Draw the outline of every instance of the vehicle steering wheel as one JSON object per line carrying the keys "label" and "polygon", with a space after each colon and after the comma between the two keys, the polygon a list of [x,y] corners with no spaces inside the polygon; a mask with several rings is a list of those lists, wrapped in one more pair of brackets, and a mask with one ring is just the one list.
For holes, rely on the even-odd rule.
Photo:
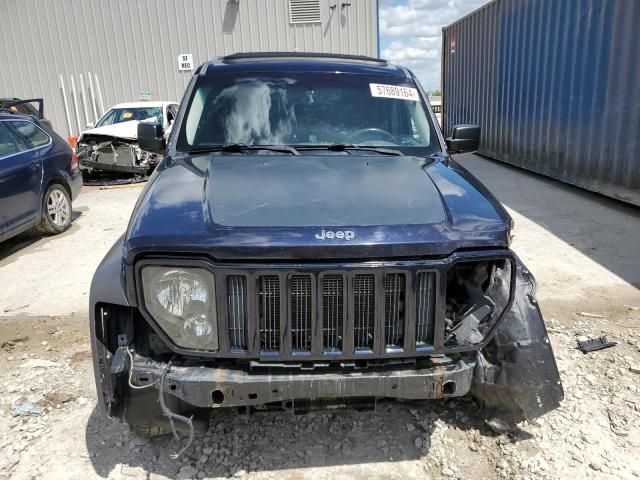
{"label": "vehicle steering wheel", "polygon": [[391,143],[396,143],[393,135],[384,129],[372,127],[370,128],[366,128],[360,129],[349,134],[345,138],[345,143],[353,143],[355,144],[363,142],[357,142],[358,137],[365,136],[368,134],[374,134],[380,139],[389,141]]}

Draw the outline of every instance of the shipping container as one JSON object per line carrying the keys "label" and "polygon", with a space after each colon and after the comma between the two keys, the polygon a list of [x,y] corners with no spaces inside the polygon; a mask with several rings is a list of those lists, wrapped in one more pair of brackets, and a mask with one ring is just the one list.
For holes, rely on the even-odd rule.
{"label": "shipping container", "polygon": [[457,123],[478,123],[482,130],[480,154],[640,206],[640,0],[495,0],[443,29],[442,78],[443,104],[443,129],[447,135]]}

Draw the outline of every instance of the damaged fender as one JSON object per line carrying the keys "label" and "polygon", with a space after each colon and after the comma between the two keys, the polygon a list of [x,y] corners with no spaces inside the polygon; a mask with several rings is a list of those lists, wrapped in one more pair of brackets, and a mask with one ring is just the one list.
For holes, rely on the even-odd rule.
{"label": "damaged fender", "polygon": [[534,419],[558,407],[564,395],[555,359],[538,304],[535,298],[536,284],[534,278],[518,259],[515,297],[512,306],[487,347],[478,353],[470,393],[488,407],[497,410],[501,416],[510,421],[515,422]]}

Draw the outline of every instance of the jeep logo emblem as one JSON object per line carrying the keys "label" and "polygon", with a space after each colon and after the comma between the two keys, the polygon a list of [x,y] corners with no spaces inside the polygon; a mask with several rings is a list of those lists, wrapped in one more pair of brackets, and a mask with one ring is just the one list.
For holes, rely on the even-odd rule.
{"label": "jeep logo emblem", "polygon": [[344,239],[348,241],[355,237],[355,232],[350,230],[338,231],[333,231],[324,229],[319,233],[314,236],[319,240],[332,239]]}

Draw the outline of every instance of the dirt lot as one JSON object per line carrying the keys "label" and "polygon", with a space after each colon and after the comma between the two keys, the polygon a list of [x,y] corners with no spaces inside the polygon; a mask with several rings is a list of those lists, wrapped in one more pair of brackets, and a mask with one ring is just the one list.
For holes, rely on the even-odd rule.
{"label": "dirt lot", "polygon": [[[538,279],[540,301],[559,364],[566,395],[561,408],[533,423],[523,423],[510,432],[493,431],[474,402],[466,399],[420,404],[382,404],[374,414],[343,411],[295,417],[284,414],[258,414],[247,419],[221,414],[214,417],[209,434],[196,442],[190,453],[177,461],[169,458],[176,446],[168,437],[147,441],[130,435],[124,426],[104,423],[97,414],[88,339],[87,307],[90,278],[102,256],[123,230],[141,188],[86,188],[74,206],[78,215],[70,231],[55,239],[26,234],[0,245],[0,384],[5,394],[0,399],[0,477],[21,479],[158,478],[201,478],[232,477],[257,479],[488,478],[640,478],[640,309],[640,210],[471,155],[459,160],[488,185],[513,214],[517,225],[514,248]],[[575,349],[577,337],[604,335],[619,343],[614,348],[584,355]],[[23,399],[30,400],[43,410],[35,415],[12,417],[11,405]]]}

